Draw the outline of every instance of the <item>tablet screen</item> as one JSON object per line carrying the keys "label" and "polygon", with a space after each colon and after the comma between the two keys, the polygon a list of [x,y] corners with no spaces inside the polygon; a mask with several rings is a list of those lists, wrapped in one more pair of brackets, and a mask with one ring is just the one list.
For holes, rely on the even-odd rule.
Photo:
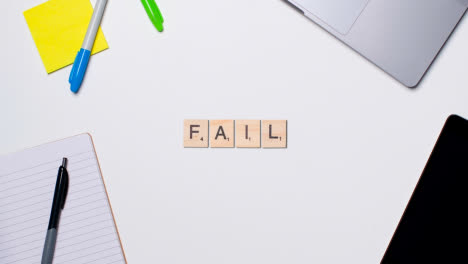
{"label": "tablet screen", "polygon": [[468,244],[467,229],[468,223],[466,215],[468,211],[468,186],[467,182],[468,176],[468,121],[456,116],[450,116],[443,129],[409,202],[384,256],[381,263],[467,263],[465,259],[468,251]]}

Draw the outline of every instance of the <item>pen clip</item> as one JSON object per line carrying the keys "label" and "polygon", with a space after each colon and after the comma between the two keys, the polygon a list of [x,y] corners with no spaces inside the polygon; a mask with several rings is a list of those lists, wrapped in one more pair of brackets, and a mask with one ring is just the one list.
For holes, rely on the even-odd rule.
{"label": "pen clip", "polygon": [[60,208],[63,210],[68,192],[69,182],[69,177],[67,169],[64,166],[63,169],[63,173],[61,181],[61,185],[63,189],[61,191],[62,197],[61,195]]}

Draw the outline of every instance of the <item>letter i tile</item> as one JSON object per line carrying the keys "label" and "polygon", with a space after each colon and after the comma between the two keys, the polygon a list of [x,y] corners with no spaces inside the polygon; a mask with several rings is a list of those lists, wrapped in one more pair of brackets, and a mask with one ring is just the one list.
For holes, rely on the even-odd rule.
{"label": "letter i tile", "polygon": [[235,125],[236,143],[236,147],[241,148],[260,148],[260,141],[261,137],[260,130],[260,120],[236,120]]}

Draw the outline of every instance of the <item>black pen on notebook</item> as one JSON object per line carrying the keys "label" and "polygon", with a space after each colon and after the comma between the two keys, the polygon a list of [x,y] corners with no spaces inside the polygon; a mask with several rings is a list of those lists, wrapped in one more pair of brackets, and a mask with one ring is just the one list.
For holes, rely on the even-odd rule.
{"label": "black pen on notebook", "polygon": [[51,264],[53,259],[55,248],[56,241],[57,237],[57,230],[59,222],[61,212],[64,207],[68,189],[68,184],[69,180],[68,173],[66,168],[67,164],[67,158],[63,158],[61,167],[59,167],[53,200],[49,223],[44,246],[41,264]]}

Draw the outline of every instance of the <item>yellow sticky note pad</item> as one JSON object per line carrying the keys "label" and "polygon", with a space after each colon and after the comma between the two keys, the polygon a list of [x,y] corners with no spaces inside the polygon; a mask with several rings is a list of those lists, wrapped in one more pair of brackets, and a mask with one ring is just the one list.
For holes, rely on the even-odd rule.
{"label": "yellow sticky note pad", "polygon": [[[49,0],[49,1],[28,10],[23,13],[42,60],[47,72],[50,73],[73,63],[76,55],[80,49],[86,33],[93,11],[92,5],[89,0]],[[99,28],[91,54],[97,53],[108,48],[108,45],[101,28]]]}

